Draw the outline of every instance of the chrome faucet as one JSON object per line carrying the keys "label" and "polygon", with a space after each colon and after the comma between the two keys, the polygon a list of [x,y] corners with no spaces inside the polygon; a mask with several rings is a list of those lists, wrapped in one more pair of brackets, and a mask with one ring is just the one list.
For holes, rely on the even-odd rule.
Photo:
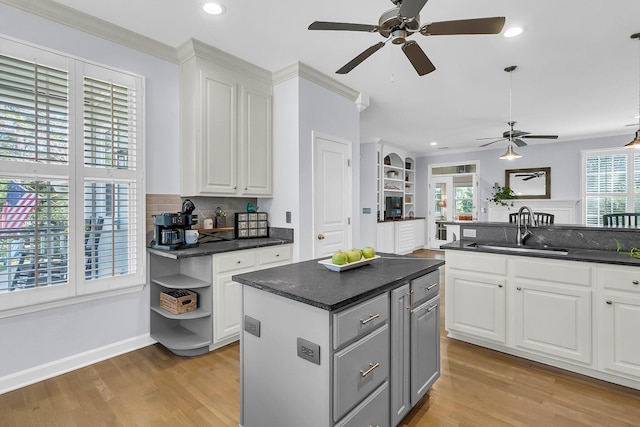
{"label": "chrome faucet", "polygon": [[[523,213],[525,210],[528,211],[531,227],[537,227],[537,222],[534,216],[533,212],[531,208],[527,206],[522,206],[519,210],[516,219],[517,234],[516,235],[516,244],[519,246],[524,245],[525,241],[532,233],[528,228],[528,222],[526,217],[523,222]],[[524,224],[524,232],[521,230]]]}

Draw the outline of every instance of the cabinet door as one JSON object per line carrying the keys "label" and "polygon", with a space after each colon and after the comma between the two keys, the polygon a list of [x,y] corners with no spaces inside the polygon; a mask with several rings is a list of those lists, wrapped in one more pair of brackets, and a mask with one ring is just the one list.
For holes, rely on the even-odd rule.
{"label": "cabinet door", "polygon": [[389,253],[395,253],[395,237],[394,222],[387,222],[385,223],[377,223],[377,245],[376,249],[378,252]]}
{"label": "cabinet door", "polygon": [[501,343],[505,343],[506,302],[505,297],[505,277],[480,273],[472,274],[467,272],[461,273],[452,269],[446,280],[447,297],[451,291],[451,298],[447,298],[448,303],[447,314],[447,327],[452,330],[485,339]]}
{"label": "cabinet door", "polygon": [[231,279],[236,272],[216,276],[215,283],[213,335],[214,344],[235,336],[239,336],[241,315],[241,285]]}
{"label": "cabinet door", "polygon": [[415,227],[414,245],[414,249],[423,249],[425,246],[426,237],[425,232],[425,220],[420,219],[418,220],[413,220]]}
{"label": "cabinet door", "polygon": [[407,254],[411,252],[415,249],[415,235],[416,231],[414,221],[404,221],[400,222],[396,222],[396,253],[401,254]]}
{"label": "cabinet door", "polygon": [[411,312],[411,406],[415,406],[428,390],[431,386],[440,376],[440,336],[439,332],[440,326],[440,296],[426,302]]}
{"label": "cabinet door", "polygon": [[203,72],[202,80],[204,93],[200,119],[202,124],[201,129],[202,137],[199,180],[200,178],[199,192],[204,195],[217,194],[235,194],[237,187],[237,152],[236,148],[237,134],[237,85],[230,79],[226,79],[221,75]]}
{"label": "cabinet door", "polygon": [[244,196],[272,196],[272,99],[270,93],[265,93],[241,85],[241,114],[239,118],[240,138],[240,154],[239,154],[241,174],[240,194]]}
{"label": "cabinet door", "polygon": [[545,284],[544,280],[534,283],[520,280],[516,281],[515,304],[514,310],[515,316],[515,335],[516,345],[548,355],[555,356],[586,363],[591,363],[591,290],[582,288],[561,285],[557,283]]}
{"label": "cabinet door", "polygon": [[600,352],[600,369],[606,371],[613,371],[636,380],[640,380],[640,334],[637,329],[640,324],[640,294],[605,292],[603,296],[603,300],[599,302],[601,317],[599,336],[601,340],[599,344]]}
{"label": "cabinet door", "polygon": [[410,389],[410,316],[409,284],[408,284],[395,289],[391,293],[391,316],[390,320],[391,330],[391,361],[390,365],[391,411],[391,426],[397,426],[411,408]]}

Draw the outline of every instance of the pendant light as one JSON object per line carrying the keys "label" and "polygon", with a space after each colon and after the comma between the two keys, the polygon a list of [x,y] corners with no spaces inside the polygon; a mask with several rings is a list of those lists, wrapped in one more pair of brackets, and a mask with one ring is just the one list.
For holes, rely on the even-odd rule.
{"label": "pendant light", "polygon": [[[499,159],[504,160],[511,160],[523,157],[513,150],[512,135],[510,131],[508,141],[509,139],[509,144],[507,150]],[[509,123],[512,123],[512,77],[511,73],[518,67],[514,65],[505,68],[504,71],[510,73],[509,94]]]}
{"label": "pendant light", "polygon": [[[640,149],[640,47],[639,50],[639,56],[638,54],[639,62],[639,110],[638,125],[638,129],[635,134],[635,138],[630,142],[625,145],[624,148],[631,148]],[[636,33],[631,35],[631,39],[640,40],[640,33]],[[640,46],[640,42],[639,45]]]}

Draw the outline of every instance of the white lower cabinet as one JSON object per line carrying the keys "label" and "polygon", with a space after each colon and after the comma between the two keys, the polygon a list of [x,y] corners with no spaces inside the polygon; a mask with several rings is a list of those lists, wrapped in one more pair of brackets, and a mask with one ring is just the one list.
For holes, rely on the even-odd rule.
{"label": "white lower cabinet", "polygon": [[378,252],[402,254],[408,254],[417,249],[423,248],[425,244],[425,219],[414,219],[412,220],[406,220],[379,222],[377,225],[376,248]]}
{"label": "white lower cabinet", "polygon": [[592,285],[589,264],[548,260],[529,260],[517,258],[513,260],[515,280],[514,328],[516,345],[549,356],[562,358],[589,365],[592,361],[592,347],[591,343],[592,331]]}
{"label": "white lower cabinet", "polygon": [[[445,325],[450,337],[471,342],[491,348],[627,386],[640,389],[640,292],[640,267],[589,263],[584,262],[448,250],[446,254],[446,280],[445,288],[447,305]],[[490,270],[503,273],[499,276],[487,274]]]}
{"label": "white lower cabinet", "polygon": [[213,274],[214,280],[213,303],[213,341],[209,349],[218,348],[239,339],[241,314],[241,285],[231,279],[233,275],[289,264],[292,256],[291,245],[278,245],[261,248],[236,251],[213,255]]}
{"label": "white lower cabinet", "polygon": [[640,269],[635,267],[624,267],[618,266],[614,268],[597,266],[597,282],[601,292],[595,304],[596,311],[600,313],[599,336],[601,340],[599,348],[599,368],[606,372],[611,372],[636,381],[640,381],[640,334],[637,329],[640,324]]}
{"label": "white lower cabinet", "polygon": [[449,250],[446,254],[446,299],[448,306],[445,312],[445,324],[448,329],[499,343],[506,343],[506,279],[507,267],[506,260],[483,254],[451,253]]}

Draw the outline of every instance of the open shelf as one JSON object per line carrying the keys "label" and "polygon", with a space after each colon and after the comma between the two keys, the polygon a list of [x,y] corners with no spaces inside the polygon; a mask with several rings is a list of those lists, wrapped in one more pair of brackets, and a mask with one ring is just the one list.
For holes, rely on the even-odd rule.
{"label": "open shelf", "polygon": [[207,282],[188,276],[180,274],[173,274],[175,275],[164,276],[153,278],[152,282],[166,288],[179,289],[183,289],[202,288],[211,286],[211,283]]}
{"label": "open shelf", "polygon": [[207,310],[202,308],[198,308],[192,311],[180,314],[175,314],[162,308],[158,302],[151,303],[151,309],[155,312],[166,318],[170,319],[181,320],[185,320],[201,318],[208,317],[212,314],[211,310]]}

